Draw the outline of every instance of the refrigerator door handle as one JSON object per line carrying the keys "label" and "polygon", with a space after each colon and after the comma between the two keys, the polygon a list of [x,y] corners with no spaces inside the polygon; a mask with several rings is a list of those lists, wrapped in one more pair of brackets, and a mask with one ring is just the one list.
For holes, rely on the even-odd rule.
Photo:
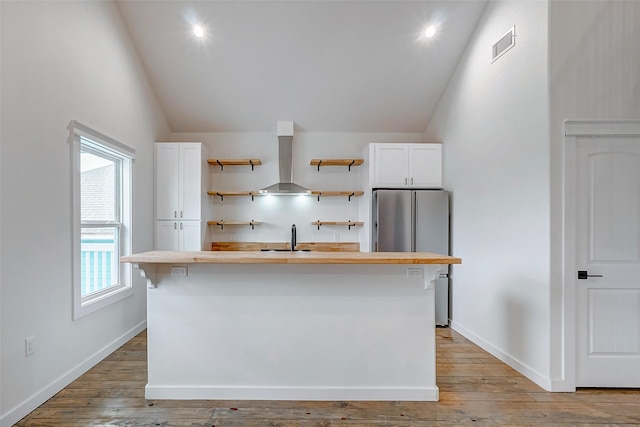
{"label": "refrigerator door handle", "polygon": [[378,252],[378,248],[379,230],[378,226],[379,210],[379,205],[378,194],[374,190],[373,194],[374,208],[373,216],[372,245],[372,252]]}

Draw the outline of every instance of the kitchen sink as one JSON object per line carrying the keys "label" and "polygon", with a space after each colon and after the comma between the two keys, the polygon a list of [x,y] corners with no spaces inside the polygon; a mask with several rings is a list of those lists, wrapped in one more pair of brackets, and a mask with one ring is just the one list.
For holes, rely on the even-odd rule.
{"label": "kitchen sink", "polygon": [[299,251],[307,252],[311,250],[309,249],[294,249],[293,251],[289,249],[264,249],[264,248],[259,251],[266,252],[301,252]]}

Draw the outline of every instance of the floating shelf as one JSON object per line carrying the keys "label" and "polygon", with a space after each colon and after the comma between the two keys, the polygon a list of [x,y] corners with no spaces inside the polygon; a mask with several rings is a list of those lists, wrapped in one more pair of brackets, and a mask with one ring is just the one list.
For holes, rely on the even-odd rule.
{"label": "floating shelf", "polygon": [[251,169],[254,170],[254,166],[260,165],[262,164],[260,159],[209,159],[207,160],[210,165],[215,165],[220,166],[221,170],[224,170],[224,166],[251,166]]}
{"label": "floating shelf", "polygon": [[317,196],[317,200],[320,201],[320,197],[346,196],[350,202],[352,197],[358,197],[363,195],[365,193],[362,191],[327,191],[315,190],[311,192],[312,195]]}
{"label": "floating shelf", "polygon": [[315,225],[318,227],[318,231],[319,230],[321,226],[348,226],[348,227],[350,231],[351,227],[358,226],[363,226],[365,222],[358,222],[348,221],[344,222],[328,221],[315,221],[310,224]]}
{"label": "floating shelf", "polygon": [[225,196],[233,197],[242,196],[250,196],[253,202],[255,196],[262,196],[258,191],[208,191],[207,195],[213,196],[217,196],[221,198],[221,201],[224,201]]}
{"label": "floating shelf", "polygon": [[263,223],[259,221],[250,220],[252,221],[232,221],[220,220],[216,220],[214,221],[210,221],[206,224],[211,225],[220,226],[221,230],[224,229],[225,224],[226,225],[250,225],[253,231],[255,225],[258,225]]}
{"label": "floating shelf", "polygon": [[347,166],[349,171],[351,170],[351,166],[357,166],[363,164],[364,159],[312,159],[310,163],[311,166],[317,166],[317,170],[319,171],[321,166]]}

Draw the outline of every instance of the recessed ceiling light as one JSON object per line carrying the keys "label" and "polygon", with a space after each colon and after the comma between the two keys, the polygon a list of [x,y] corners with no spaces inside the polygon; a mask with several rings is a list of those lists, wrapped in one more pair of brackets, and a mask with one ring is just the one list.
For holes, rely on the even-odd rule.
{"label": "recessed ceiling light", "polygon": [[424,32],[424,36],[427,38],[431,38],[436,34],[437,28],[433,25],[431,25],[427,27]]}
{"label": "recessed ceiling light", "polygon": [[193,33],[196,37],[201,38],[203,37],[205,32],[203,27],[199,25],[194,25],[193,28]]}

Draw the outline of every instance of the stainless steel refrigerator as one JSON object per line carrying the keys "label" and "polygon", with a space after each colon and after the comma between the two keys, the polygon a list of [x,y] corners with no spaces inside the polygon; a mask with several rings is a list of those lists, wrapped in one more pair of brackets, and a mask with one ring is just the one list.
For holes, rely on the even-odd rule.
{"label": "stainless steel refrigerator", "polygon": [[[449,255],[449,192],[444,190],[402,190],[379,189],[373,191],[373,199],[372,251],[383,252],[431,252]],[[436,325],[443,326],[448,325],[449,302],[449,278],[447,269],[436,279],[435,288],[435,303]]]}

